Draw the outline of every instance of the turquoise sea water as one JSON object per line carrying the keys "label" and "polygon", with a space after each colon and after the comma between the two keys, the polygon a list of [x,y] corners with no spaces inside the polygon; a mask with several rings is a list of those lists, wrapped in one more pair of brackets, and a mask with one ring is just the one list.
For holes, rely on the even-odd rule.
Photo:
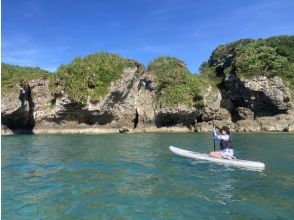
{"label": "turquoise sea water", "polygon": [[236,156],[243,159],[265,162],[267,168],[262,172],[248,170],[189,159],[174,155],[168,150],[168,146],[172,145],[199,152],[208,153],[213,147],[213,142],[210,134],[120,134],[98,135],[26,135],[2,136],[2,219],[184,219],[294,219],[294,134],[283,133],[275,134],[233,134]]}

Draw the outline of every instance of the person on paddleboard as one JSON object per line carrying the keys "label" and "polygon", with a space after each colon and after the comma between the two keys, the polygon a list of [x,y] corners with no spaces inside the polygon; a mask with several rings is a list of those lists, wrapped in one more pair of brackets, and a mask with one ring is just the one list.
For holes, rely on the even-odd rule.
{"label": "person on paddleboard", "polygon": [[220,129],[221,135],[218,135],[216,132],[215,128],[212,129],[212,132],[214,140],[216,140],[220,142],[220,151],[216,151],[210,152],[210,156],[212,157],[219,158],[232,159],[236,159],[234,156],[234,151],[232,143],[230,139],[230,132],[228,127],[226,126],[224,126]]}

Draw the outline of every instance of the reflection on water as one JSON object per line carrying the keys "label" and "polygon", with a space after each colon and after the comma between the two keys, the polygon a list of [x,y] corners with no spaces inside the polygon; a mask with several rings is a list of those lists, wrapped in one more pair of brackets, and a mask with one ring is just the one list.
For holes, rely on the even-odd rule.
{"label": "reflection on water", "polygon": [[259,219],[293,219],[293,199],[294,194],[293,173],[293,153],[293,134],[253,135],[248,138],[248,134],[235,135],[236,153],[249,160],[263,161],[267,166],[264,172],[254,172],[238,168],[184,158],[172,154],[168,149],[169,144],[200,152],[206,153],[210,151],[212,147],[211,135],[207,134],[156,134],[126,135],[117,134],[113,135],[84,135],[20,136],[2,137],[2,219],[11,219],[144,219],[216,219]]}

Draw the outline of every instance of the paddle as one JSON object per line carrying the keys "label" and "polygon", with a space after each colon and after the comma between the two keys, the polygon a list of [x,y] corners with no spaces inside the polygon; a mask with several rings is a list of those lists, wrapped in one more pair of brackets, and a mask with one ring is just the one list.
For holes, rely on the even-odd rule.
{"label": "paddle", "polygon": [[[213,137],[214,145],[214,152],[215,150],[215,139]],[[215,129],[214,120],[213,121],[213,129]]]}

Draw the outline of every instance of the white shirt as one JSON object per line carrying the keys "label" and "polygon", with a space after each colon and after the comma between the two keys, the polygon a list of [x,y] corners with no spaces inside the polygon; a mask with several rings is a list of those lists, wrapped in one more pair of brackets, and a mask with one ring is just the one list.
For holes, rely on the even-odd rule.
{"label": "white shirt", "polygon": [[216,129],[212,129],[213,137],[215,140],[222,141],[220,140],[228,141],[229,139],[229,135],[225,134],[226,135],[218,135],[215,130]]}

